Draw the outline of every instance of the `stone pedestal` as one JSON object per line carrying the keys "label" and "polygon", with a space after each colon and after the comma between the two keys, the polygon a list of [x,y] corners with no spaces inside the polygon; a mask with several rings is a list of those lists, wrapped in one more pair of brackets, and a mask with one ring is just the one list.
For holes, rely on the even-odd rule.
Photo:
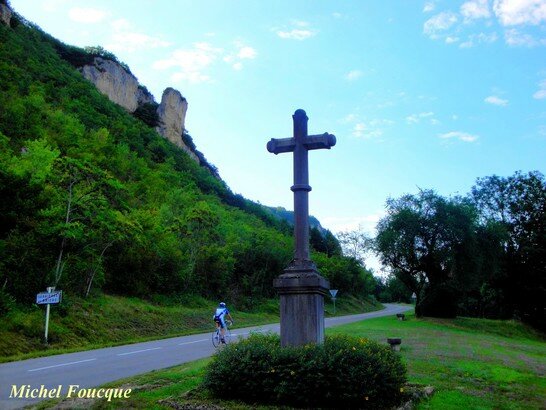
{"label": "stone pedestal", "polygon": [[280,297],[280,330],[282,346],[297,346],[312,343],[322,343],[324,339],[324,297],[327,293],[329,288],[329,282],[319,274],[314,266],[304,267],[291,266],[285,270],[283,274],[274,280],[274,286]]}

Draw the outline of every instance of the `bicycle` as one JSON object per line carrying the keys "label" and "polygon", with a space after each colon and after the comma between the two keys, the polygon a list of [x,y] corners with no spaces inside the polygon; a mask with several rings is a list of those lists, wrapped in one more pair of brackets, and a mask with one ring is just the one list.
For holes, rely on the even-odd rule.
{"label": "bicycle", "polygon": [[[212,334],[212,343],[215,348],[216,348],[222,343],[221,340],[221,327],[218,325]],[[225,344],[229,344],[231,340],[231,333],[228,324],[228,322],[226,322],[224,337],[224,342]]]}

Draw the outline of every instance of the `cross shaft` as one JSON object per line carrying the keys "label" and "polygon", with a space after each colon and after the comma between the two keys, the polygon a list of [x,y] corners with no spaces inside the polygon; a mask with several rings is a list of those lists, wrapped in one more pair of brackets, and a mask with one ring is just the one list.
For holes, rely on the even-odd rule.
{"label": "cross shaft", "polygon": [[308,192],[312,190],[309,181],[308,158],[308,151],[318,149],[329,149],[336,144],[336,139],[334,135],[326,133],[318,135],[314,135],[308,136],[307,129],[308,118],[304,110],[300,109],[293,114],[294,133],[292,138],[278,139],[271,139],[267,145],[267,150],[272,153],[276,154],[290,152],[294,152],[293,159],[294,183],[291,189],[294,193],[294,225],[295,247],[294,259],[292,263],[294,267],[306,266],[312,264],[309,255],[309,211]]}

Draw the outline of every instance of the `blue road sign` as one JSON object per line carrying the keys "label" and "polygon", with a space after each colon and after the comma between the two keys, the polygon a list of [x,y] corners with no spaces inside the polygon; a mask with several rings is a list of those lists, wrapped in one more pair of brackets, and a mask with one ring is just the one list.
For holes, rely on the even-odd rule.
{"label": "blue road sign", "polygon": [[57,304],[61,302],[62,298],[62,291],[55,291],[51,292],[42,292],[38,294],[37,293],[36,302],[38,304]]}

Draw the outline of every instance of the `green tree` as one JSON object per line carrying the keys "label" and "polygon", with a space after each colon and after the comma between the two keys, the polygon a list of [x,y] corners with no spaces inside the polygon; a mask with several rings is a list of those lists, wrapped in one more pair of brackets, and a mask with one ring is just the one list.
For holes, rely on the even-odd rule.
{"label": "green tree", "polygon": [[405,195],[398,199],[388,199],[387,204],[387,215],[379,221],[377,228],[376,249],[382,263],[386,266],[417,296],[416,311],[417,315],[455,316],[458,300],[457,277],[462,274],[462,265],[475,247],[476,214],[472,205],[460,198],[446,199],[429,190],[422,190],[416,195]]}
{"label": "green tree", "polygon": [[381,281],[381,290],[378,299],[382,302],[398,302],[411,303],[412,292],[396,275],[392,274],[388,276],[388,277]]}
{"label": "green tree", "polygon": [[546,330],[546,278],[544,274],[546,270],[546,181],[544,175],[537,171],[525,174],[518,172],[509,177],[492,176],[479,179],[472,189],[471,197],[480,211],[480,216],[486,224],[496,227],[498,244],[503,250],[504,265],[502,274],[496,274],[495,280],[487,283],[488,292],[500,293],[503,298],[503,303],[508,305],[516,316]]}
{"label": "green tree", "polygon": [[373,240],[364,230],[362,226],[360,226],[355,230],[343,231],[338,233],[339,242],[343,250],[344,254],[359,261],[364,265],[364,259],[367,253],[373,249]]}

